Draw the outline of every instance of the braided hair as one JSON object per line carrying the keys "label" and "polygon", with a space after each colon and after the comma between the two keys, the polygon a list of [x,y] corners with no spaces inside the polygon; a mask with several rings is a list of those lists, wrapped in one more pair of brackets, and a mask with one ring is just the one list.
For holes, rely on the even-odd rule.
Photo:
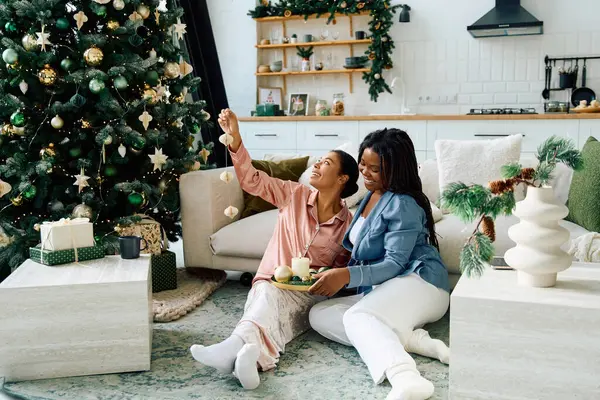
{"label": "braided hair", "polygon": [[425,211],[429,233],[428,240],[430,245],[440,250],[435,231],[435,226],[430,201],[423,192],[421,180],[418,173],[418,166],[413,143],[407,133],[399,129],[394,128],[390,129],[384,129],[375,131],[366,136],[360,146],[358,158],[361,161],[364,149],[370,149],[379,155],[381,162],[381,169],[385,189],[393,193],[409,195],[414,198],[418,205]]}

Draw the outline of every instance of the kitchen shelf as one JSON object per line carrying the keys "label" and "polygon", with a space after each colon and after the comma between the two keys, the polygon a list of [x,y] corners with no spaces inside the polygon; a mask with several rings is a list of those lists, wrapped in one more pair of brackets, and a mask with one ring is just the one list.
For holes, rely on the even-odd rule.
{"label": "kitchen shelf", "polygon": [[332,70],[310,71],[284,71],[280,72],[258,73],[254,74],[257,76],[279,76],[302,75],[314,75],[337,74],[347,74],[364,72],[368,72],[372,71],[368,68],[362,68],[358,69],[350,69]]}
{"label": "kitchen shelf", "polygon": [[[279,22],[295,20],[303,20],[306,18],[301,15],[294,15],[289,17],[279,16],[264,17],[260,18],[255,18],[255,22]],[[370,15],[370,11],[366,11],[354,14],[350,14],[336,13],[335,18],[353,17],[362,16],[366,16]],[[328,13],[324,13],[319,15],[317,14],[313,14],[309,15],[307,19],[327,18],[331,15]]]}
{"label": "kitchen shelf", "polygon": [[[354,56],[354,45],[368,45],[372,43],[372,39],[363,39],[359,40],[344,40],[279,44],[272,44],[264,45],[256,44],[257,52],[257,63],[258,65],[260,50],[275,49],[283,49],[283,68],[287,70],[287,50],[293,50],[298,47],[320,46],[348,46],[349,54],[350,58]],[[314,75],[324,75],[347,74],[349,93],[353,93],[353,77],[355,73],[363,73],[372,71],[368,68],[360,68],[362,69],[347,70],[343,69],[337,70],[308,71],[304,72],[296,71],[281,72],[255,73],[257,80],[257,88],[261,86],[258,80],[262,78],[271,77],[281,77],[283,82],[282,89],[282,94],[285,99],[287,88],[287,76]],[[324,13],[322,14],[312,14],[306,17],[299,15],[293,15],[289,17],[280,16],[255,18],[257,30],[257,38],[261,38],[260,24],[273,22],[280,23],[282,27],[282,37],[287,37],[287,22],[291,21],[323,19],[327,20],[331,13]],[[336,13],[333,18],[348,18],[349,22],[348,26],[350,38],[354,35],[354,28],[353,17],[360,17],[365,16],[370,17],[370,11],[362,11],[362,12],[350,14]],[[257,92],[257,103],[259,101]]]}
{"label": "kitchen shelf", "polygon": [[254,47],[261,49],[279,49],[286,48],[303,47],[316,46],[314,47],[323,46],[333,46],[352,45],[369,44],[372,42],[371,39],[365,39],[361,40],[340,40],[332,41],[310,42],[295,43],[283,44],[275,44],[261,45],[259,44]]}

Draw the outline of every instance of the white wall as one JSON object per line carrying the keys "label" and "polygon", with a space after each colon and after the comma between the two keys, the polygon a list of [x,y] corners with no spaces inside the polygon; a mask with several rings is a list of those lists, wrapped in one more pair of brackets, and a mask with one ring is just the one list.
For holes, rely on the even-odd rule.
{"label": "white wall", "polygon": [[[522,5],[544,23],[545,35],[528,37],[473,39],[465,28],[482,16],[493,7],[495,0],[418,0],[411,3],[411,22],[407,24],[395,23],[391,33],[396,45],[393,55],[394,68],[384,74],[389,83],[394,76],[402,76],[406,86],[406,102],[413,113],[462,114],[471,108],[500,106],[519,107],[534,107],[543,112],[541,93],[544,85],[544,56],[585,55],[600,55],[600,0],[580,0],[571,3],[557,0],[522,0]],[[255,106],[257,81],[254,74],[257,62],[257,52],[254,46],[258,40],[256,23],[245,13],[255,5],[255,0],[208,0],[209,8],[230,105],[241,115],[248,115]],[[348,79],[344,76],[315,76],[291,77],[287,79],[288,91],[308,92],[311,96],[311,113],[314,113],[314,98],[321,98],[331,103],[334,93],[342,92],[346,94],[346,110],[348,115],[366,115],[372,113],[396,113],[400,111],[401,90],[396,89],[394,95],[384,94],[377,103],[371,102],[360,74],[354,74],[354,94],[348,94]],[[295,33],[300,37],[305,33],[319,34],[324,22],[308,21],[288,22],[288,34]],[[600,60],[588,62],[588,86],[600,92]],[[349,49],[341,45],[337,48],[316,48],[315,59],[320,62],[322,49],[335,55],[340,66]],[[341,18],[337,25],[328,27],[329,32],[340,31],[340,39],[349,38],[348,18]],[[282,58],[282,51],[259,51],[259,61],[263,63]],[[261,78],[259,86],[282,86],[280,78]],[[262,24],[261,38],[269,38],[270,29],[281,24]],[[355,30],[367,28],[367,17],[355,18]],[[553,92],[553,100],[567,100],[567,92]],[[561,63],[554,70],[554,86],[557,80],[557,70]],[[288,60],[295,53],[288,50]],[[356,50],[366,51],[366,46]]]}

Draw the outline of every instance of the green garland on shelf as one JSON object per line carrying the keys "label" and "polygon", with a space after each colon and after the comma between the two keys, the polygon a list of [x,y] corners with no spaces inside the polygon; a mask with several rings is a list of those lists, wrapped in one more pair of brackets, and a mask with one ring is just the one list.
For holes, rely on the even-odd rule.
{"label": "green garland on shelf", "polygon": [[314,14],[318,17],[328,15],[327,24],[336,24],[335,14],[350,15],[368,11],[372,18],[369,24],[372,42],[365,53],[372,62],[371,71],[363,73],[363,79],[369,86],[369,93],[372,101],[376,102],[380,94],[384,92],[393,93],[383,77],[383,69],[392,69],[393,65],[391,54],[395,47],[389,31],[393,24],[393,17],[400,5],[390,6],[390,0],[281,0],[275,1],[259,0],[259,5],[248,13],[253,19],[274,16],[282,16],[289,17],[293,15],[302,15],[308,20],[308,16]]}

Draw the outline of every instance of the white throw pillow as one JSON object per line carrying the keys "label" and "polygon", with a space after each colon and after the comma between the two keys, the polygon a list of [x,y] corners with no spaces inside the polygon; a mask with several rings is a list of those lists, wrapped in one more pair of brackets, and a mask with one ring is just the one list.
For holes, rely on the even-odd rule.
{"label": "white throw pillow", "polygon": [[[354,207],[360,203],[368,193],[368,189],[364,186],[364,179],[361,173],[359,176],[357,183],[359,189],[355,194],[345,199],[346,205],[350,208]],[[299,179],[299,183],[312,188],[310,184],[310,178],[314,164],[318,161],[318,157],[314,162],[310,163],[310,159],[305,171]],[[351,142],[347,142],[336,148],[335,150],[342,150],[353,156],[353,157],[358,163],[358,149],[354,147]],[[327,154],[325,151],[323,155]]]}
{"label": "white throw pillow", "polygon": [[[501,179],[501,167],[506,164],[518,162],[520,158],[522,139],[522,135],[512,135],[501,139],[468,141],[460,140],[436,140],[435,145],[436,157],[438,166],[440,194],[444,191],[447,185],[454,182],[462,182],[466,184],[479,184],[485,186],[491,181]],[[442,211],[447,213],[447,209]]]}
{"label": "white throw pillow", "polygon": [[439,177],[437,164],[437,160],[427,160],[419,164],[419,176],[421,180],[424,194],[427,196],[432,203],[437,204],[440,192],[439,189]]}
{"label": "white throw pillow", "polygon": [[262,157],[264,161],[276,162],[280,162],[286,160],[306,157],[307,156],[309,157],[307,164],[311,166],[315,164],[320,158],[315,156],[310,156],[305,154],[283,153],[275,153],[273,154],[266,154]]}

